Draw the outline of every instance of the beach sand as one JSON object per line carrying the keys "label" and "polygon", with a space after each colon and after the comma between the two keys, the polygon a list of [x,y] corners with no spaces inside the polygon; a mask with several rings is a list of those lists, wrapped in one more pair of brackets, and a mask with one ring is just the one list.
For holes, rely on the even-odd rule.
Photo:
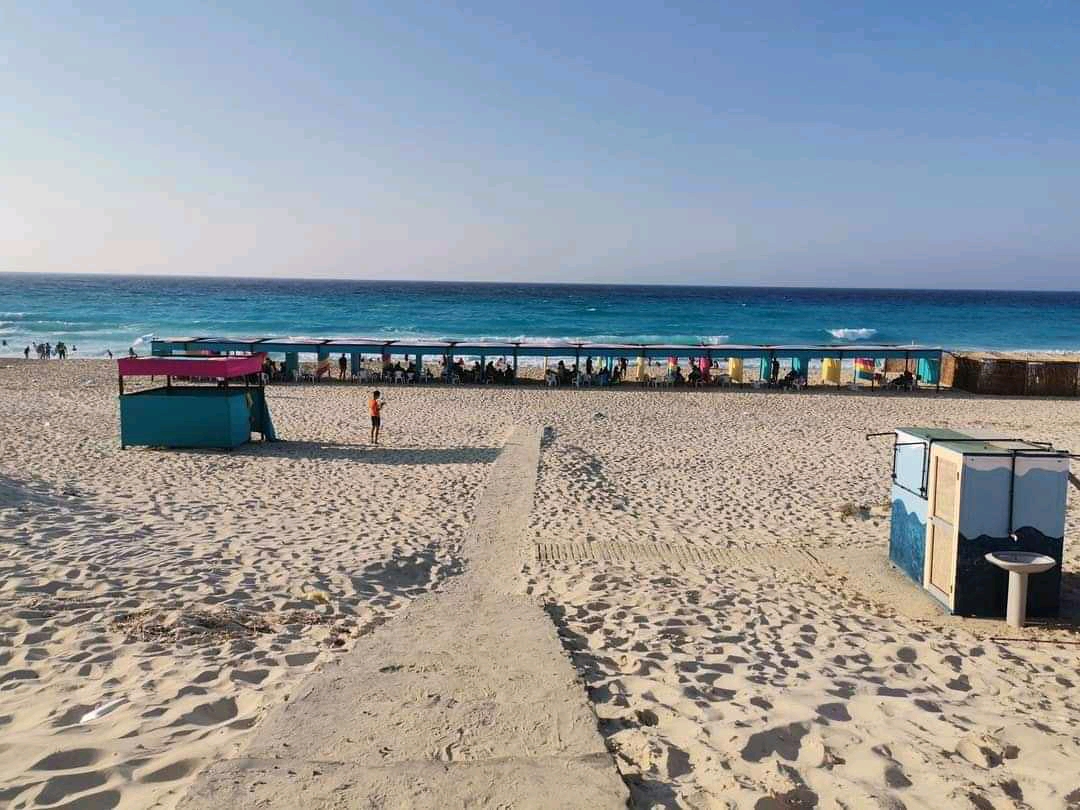
{"label": "beach sand", "polygon": [[[863,433],[917,424],[1006,432],[1080,449],[1080,421],[1075,402],[920,394],[596,390],[391,388],[384,420],[384,447],[368,448],[364,388],[334,385],[273,387],[268,396],[282,444],[251,444],[233,453],[118,449],[115,368],[106,362],[0,363],[0,807],[172,808],[205,764],[236,751],[271,706],[278,705],[310,674],[411,601],[457,574],[475,498],[502,443],[516,424],[547,427],[528,533],[538,552],[521,572],[519,587],[545,606],[588,689],[603,734],[638,807],[1080,807],[1078,647],[1053,642],[1080,640],[1071,624],[1011,631],[999,622],[948,618],[886,565],[889,441],[865,441]],[[1075,538],[1080,518],[1075,489],[1070,496],[1065,560],[1066,618],[1080,614]]]}

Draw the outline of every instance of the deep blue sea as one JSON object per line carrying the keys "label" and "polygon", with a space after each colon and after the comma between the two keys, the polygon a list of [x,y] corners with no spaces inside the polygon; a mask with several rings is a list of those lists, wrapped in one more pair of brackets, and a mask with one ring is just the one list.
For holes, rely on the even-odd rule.
{"label": "deep blue sea", "polygon": [[17,355],[30,343],[63,341],[78,348],[77,357],[90,357],[145,346],[151,336],[227,336],[517,339],[550,338],[613,342],[746,343],[916,343],[956,348],[1080,351],[1080,292],[1030,292],[522,284],[234,279],[69,275],[0,274],[0,354]]}

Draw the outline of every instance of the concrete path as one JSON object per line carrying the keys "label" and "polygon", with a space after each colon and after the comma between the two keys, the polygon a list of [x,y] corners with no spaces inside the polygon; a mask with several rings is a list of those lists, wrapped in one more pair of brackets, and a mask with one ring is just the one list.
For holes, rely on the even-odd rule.
{"label": "concrete path", "polygon": [[529,549],[524,533],[534,496],[541,430],[518,428],[500,453],[475,510],[475,522],[465,545],[465,570],[440,592],[418,599],[338,661],[311,676],[287,703],[270,711],[241,757],[210,765],[179,806],[183,810],[230,808],[365,808],[587,808],[595,810],[626,808],[629,795],[598,732],[596,718],[550,620],[533,600],[518,593],[516,580]]}

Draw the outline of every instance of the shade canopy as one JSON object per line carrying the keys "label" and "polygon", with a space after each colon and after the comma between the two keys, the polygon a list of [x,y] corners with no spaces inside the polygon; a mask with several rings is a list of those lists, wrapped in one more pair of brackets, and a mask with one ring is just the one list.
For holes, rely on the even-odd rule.
{"label": "shade canopy", "polygon": [[266,358],[265,352],[244,356],[212,357],[166,357],[122,358],[117,361],[120,377],[145,376],[169,376],[184,377],[235,378],[260,373]]}

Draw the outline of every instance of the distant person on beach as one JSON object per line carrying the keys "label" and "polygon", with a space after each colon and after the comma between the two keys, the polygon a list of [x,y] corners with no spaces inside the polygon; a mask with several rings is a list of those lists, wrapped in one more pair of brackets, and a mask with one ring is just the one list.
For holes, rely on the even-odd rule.
{"label": "distant person on beach", "polygon": [[771,373],[770,380],[773,382],[777,382],[779,379],[780,365],[779,360],[773,359],[771,369]]}
{"label": "distant person on beach", "polygon": [[134,358],[138,357],[133,347],[129,347],[129,357]]}
{"label": "distant person on beach", "polygon": [[30,352],[30,346],[26,346],[24,350],[24,358],[28,360]]}
{"label": "distant person on beach", "polygon": [[110,349],[109,351],[108,348],[106,352],[108,354],[107,355],[110,360],[113,359],[113,354]]}
{"label": "distant person on beach", "polygon": [[339,380],[344,380],[347,368],[347,359],[344,353],[340,357],[338,362],[339,370]]}
{"label": "distant person on beach", "polygon": [[377,445],[381,426],[381,412],[382,408],[385,403],[381,398],[381,394],[379,390],[375,390],[369,400],[369,410],[371,421],[370,442]]}

